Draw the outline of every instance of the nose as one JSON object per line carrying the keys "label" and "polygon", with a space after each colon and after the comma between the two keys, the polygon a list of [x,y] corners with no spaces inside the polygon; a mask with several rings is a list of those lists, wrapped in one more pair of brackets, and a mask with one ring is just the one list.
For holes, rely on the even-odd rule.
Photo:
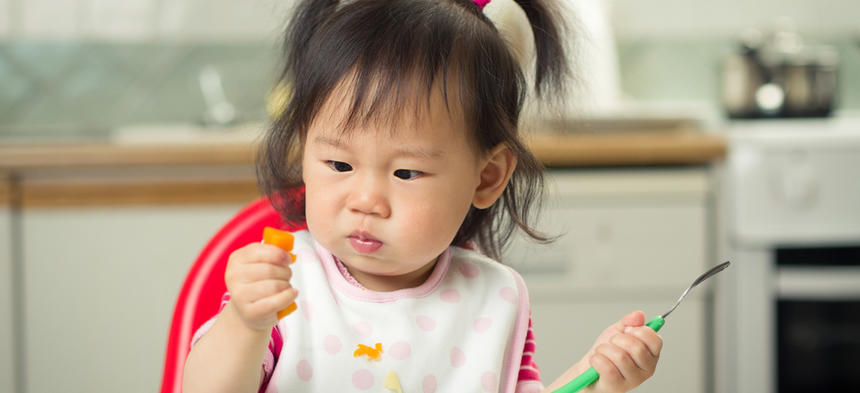
{"label": "nose", "polygon": [[354,188],[351,192],[347,201],[347,207],[354,212],[367,215],[373,215],[382,218],[386,218],[390,216],[391,212],[387,190],[384,181],[375,176],[368,175],[359,177],[358,181],[354,183]]}

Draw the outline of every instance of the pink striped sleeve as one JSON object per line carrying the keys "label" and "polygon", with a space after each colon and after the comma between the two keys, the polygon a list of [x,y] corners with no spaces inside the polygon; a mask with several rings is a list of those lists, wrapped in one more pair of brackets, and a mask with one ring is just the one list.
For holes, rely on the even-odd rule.
{"label": "pink striped sleeve", "polygon": [[539,369],[534,359],[535,347],[535,339],[533,331],[533,325],[531,316],[530,314],[527,333],[516,387],[516,393],[537,392],[543,389],[540,377]]}

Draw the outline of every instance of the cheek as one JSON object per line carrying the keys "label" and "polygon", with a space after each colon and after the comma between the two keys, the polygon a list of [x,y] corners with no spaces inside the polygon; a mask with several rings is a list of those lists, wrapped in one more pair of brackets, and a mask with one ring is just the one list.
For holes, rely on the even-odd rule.
{"label": "cheek", "polygon": [[471,204],[467,195],[454,189],[446,190],[440,188],[433,192],[424,193],[406,199],[401,209],[396,209],[402,212],[404,218],[399,222],[402,226],[400,230],[404,233],[410,233],[417,238],[418,242],[444,243],[445,247],[454,238]]}
{"label": "cheek", "polygon": [[335,204],[333,199],[334,195],[330,187],[326,185],[322,174],[316,173],[312,170],[303,170],[305,181],[305,214],[308,225],[325,231],[325,225],[331,222],[330,218],[332,215]]}

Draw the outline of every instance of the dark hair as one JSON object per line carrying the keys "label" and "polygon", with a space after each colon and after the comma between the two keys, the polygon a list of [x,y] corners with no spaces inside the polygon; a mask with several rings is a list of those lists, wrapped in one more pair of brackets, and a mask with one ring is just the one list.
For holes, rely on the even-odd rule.
{"label": "dark hair", "polygon": [[[458,105],[463,108],[466,124],[473,133],[469,137],[482,153],[505,143],[518,158],[517,167],[499,202],[486,209],[471,208],[452,242],[460,245],[472,239],[491,257],[499,258],[503,247],[515,229],[519,228],[533,238],[542,241],[548,240],[529,225],[533,207],[538,206],[543,195],[542,167],[518,136],[518,121],[528,87],[524,75],[511,50],[492,23],[471,0],[303,0],[297,7],[286,31],[284,49],[285,66],[279,81],[293,88],[286,110],[273,122],[258,156],[258,177],[262,188],[287,222],[303,222],[305,213],[303,196],[285,191],[302,187],[301,147],[309,127],[332,92],[345,78],[352,78],[353,101],[345,127],[357,121],[388,121],[422,90],[414,90],[415,83],[424,90],[429,103],[434,81],[442,83],[446,106],[449,77],[458,84]],[[536,60],[534,90],[540,98],[561,97],[567,73],[559,21],[554,20],[555,11],[542,0],[516,0],[530,21],[535,39]]]}

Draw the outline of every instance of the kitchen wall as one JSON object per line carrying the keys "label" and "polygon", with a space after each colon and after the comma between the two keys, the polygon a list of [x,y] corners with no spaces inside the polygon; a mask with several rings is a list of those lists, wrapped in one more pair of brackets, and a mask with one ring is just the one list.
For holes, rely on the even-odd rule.
{"label": "kitchen wall", "polygon": [[[118,2],[110,0],[0,0],[0,134],[81,137],[102,133],[119,124],[163,122],[202,122],[205,106],[197,79],[202,69],[210,64],[222,75],[226,97],[236,106],[240,120],[264,120],[264,101],[277,70],[279,33],[292,1],[258,0],[239,2],[227,0],[133,0]],[[794,18],[800,33],[810,41],[833,44],[840,50],[841,62],[840,108],[860,109],[860,34],[854,18],[860,11],[860,2],[853,0],[832,0],[758,1],[730,0],[716,3],[688,2],[677,0],[616,0],[607,2],[617,44],[621,87],[626,98],[650,101],[698,101],[717,106],[719,81],[719,57],[732,49],[737,32],[746,27],[768,28],[779,14]]]}
{"label": "kitchen wall", "polygon": [[826,44],[835,46],[840,56],[840,87],[837,104],[844,109],[860,109],[860,27],[857,23],[857,17],[860,13],[860,2],[852,0],[760,0],[752,2],[737,0],[714,2],[671,0],[613,0],[611,17],[617,42],[622,88],[630,98],[650,100],[703,100],[718,103],[720,83],[719,62],[722,55],[736,49],[738,35],[744,28],[754,28],[765,31],[774,28],[779,18],[788,17],[808,44]]}
{"label": "kitchen wall", "polygon": [[264,98],[276,72],[279,34],[292,1],[257,0],[242,2],[223,0],[185,0],[181,1],[139,0],[117,2],[108,0],[0,0],[0,87],[0,132],[11,133],[54,134],[76,137],[89,135],[118,124],[160,122],[197,122],[202,121],[205,107],[198,81],[199,72],[206,66],[213,66],[221,74],[227,99],[236,106],[240,121],[264,119]]}

